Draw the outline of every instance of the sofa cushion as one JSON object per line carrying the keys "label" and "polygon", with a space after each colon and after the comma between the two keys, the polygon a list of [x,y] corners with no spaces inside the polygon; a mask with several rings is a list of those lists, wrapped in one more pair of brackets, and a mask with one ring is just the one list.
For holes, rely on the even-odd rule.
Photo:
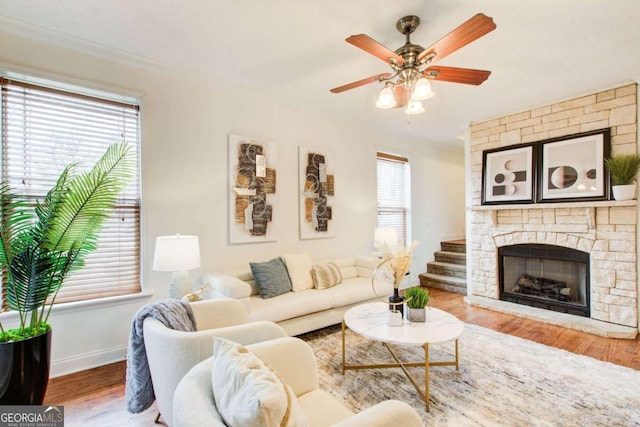
{"label": "sofa cushion", "polygon": [[343,258],[332,261],[340,268],[341,275],[343,280],[354,278],[358,276],[358,274],[355,262],[355,258],[350,257],[348,258]]}
{"label": "sofa cushion", "polygon": [[331,262],[329,263],[314,265],[312,269],[312,275],[314,282],[314,287],[319,290],[326,289],[339,284],[342,282],[342,278],[339,267],[334,263]]}
{"label": "sofa cushion", "polygon": [[311,273],[313,264],[309,254],[305,252],[297,254],[285,254],[281,256],[287,269],[290,279],[291,279],[292,289],[295,292],[313,288],[314,285]]}
{"label": "sofa cushion", "polygon": [[266,366],[262,360],[239,344],[216,336],[213,340],[213,365],[211,373],[212,388],[216,406],[226,425],[237,427],[306,426],[308,422],[293,391],[277,374]]}
{"label": "sofa cushion", "polygon": [[[313,426],[318,425],[322,425],[329,426],[353,416],[353,412],[349,411],[346,407],[341,404],[325,391],[320,389],[316,389],[298,397],[301,406],[309,421],[309,424]],[[402,427],[400,424],[398,427]]]}
{"label": "sofa cushion", "polygon": [[[266,320],[274,322],[278,322],[305,315],[330,309],[335,306],[335,296],[328,292],[330,290],[321,290],[312,289],[303,291],[286,293],[276,298],[265,300],[257,296],[250,297],[249,321],[262,320]],[[341,284],[331,289],[343,286]]]}
{"label": "sofa cushion", "polygon": [[266,262],[258,263],[249,263],[261,297],[265,299],[271,298],[291,291],[292,287],[290,279],[282,259],[279,257]]}
{"label": "sofa cushion", "polygon": [[383,300],[393,293],[393,285],[388,282],[376,281],[375,286],[375,293],[370,279],[362,278],[355,278],[353,279],[345,280],[339,285],[323,291],[321,291],[331,295],[334,299],[336,307],[340,307],[366,301],[378,297]]}

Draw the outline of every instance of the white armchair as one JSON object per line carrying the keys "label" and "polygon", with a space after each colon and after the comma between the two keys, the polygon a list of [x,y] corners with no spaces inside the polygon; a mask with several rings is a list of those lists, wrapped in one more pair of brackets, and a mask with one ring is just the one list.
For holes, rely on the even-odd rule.
{"label": "white armchair", "polygon": [[[297,338],[287,337],[245,346],[265,362],[267,366],[276,371],[293,390],[303,411],[309,422],[309,427],[324,426],[332,426],[380,427],[394,425],[406,427],[423,427],[423,423],[418,414],[408,404],[395,400],[384,401],[357,414],[353,413],[323,390],[319,389],[318,372],[316,359],[309,345]],[[173,402],[174,427],[226,426],[216,408],[213,396],[212,379],[213,358],[209,358],[194,366],[183,378],[176,389]]]}
{"label": "white armchair", "polygon": [[198,331],[192,332],[176,331],[166,327],[156,319],[150,318],[145,319],[143,326],[145,348],[159,413],[156,422],[161,414],[168,426],[173,426],[172,402],[175,389],[181,379],[193,366],[212,355],[213,337],[217,336],[226,338],[244,345],[287,336],[286,332],[279,326],[274,323],[266,321],[247,323],[247,312],[241,303],[233,299],[217,299],[191,302]]}

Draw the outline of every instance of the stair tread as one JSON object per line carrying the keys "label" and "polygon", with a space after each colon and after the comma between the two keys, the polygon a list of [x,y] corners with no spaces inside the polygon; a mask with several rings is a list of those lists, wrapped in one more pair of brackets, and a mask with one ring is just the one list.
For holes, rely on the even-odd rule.
{"label": "stair tread", "polygon": [[448,276],[432,273],[421,273],[419,276],[451,284],[461,285],[462,286],[466,286],[467,282],[467,278],[460,278],[452,276]]}
{"label": "stair tread", "polygon": [[435,266],[444,267],[452,270],[465,271],[466,271],[466,264],[456,264],[439,261],[431,261],[426,264]]}
{"label": "stair tread", "polygon": [[443,256],[459,258],[466,258],[466,253],[462,253],[456,252],[446,251],[440,250],[433,253],[439,255]]}
{"label": "stair tread", "polygon": [[441,243],[453,245],[466,245],[466,239],[455,239],[457,240],[452,240],[442,241]]}

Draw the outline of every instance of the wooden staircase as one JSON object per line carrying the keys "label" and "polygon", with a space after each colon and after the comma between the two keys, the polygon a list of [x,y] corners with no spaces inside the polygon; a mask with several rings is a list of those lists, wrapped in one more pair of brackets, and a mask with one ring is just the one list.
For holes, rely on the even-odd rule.
{"label": "wooden staircase", "polygon": [[466,270],[466,239],[459,240],[445,241],[441,242],[441,250],[434,253],[435,261],[427,262],[427,272],[419,275],[421,286],[440,289],[466,295],[467,291]]}

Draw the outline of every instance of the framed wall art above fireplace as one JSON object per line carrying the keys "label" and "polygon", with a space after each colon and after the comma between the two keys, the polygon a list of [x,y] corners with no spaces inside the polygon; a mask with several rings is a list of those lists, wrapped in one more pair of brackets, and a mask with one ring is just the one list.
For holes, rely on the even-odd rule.
{"label": "framed wall art above fireplace", "polygon": [[497,204],[531,203],[535,202],[534,191],[536,170],[534,166],[535,154],[535,144],[523,144],[504,148],[483,151],[482,201],[482,205]]}
{"label": "framed wall art above fireplace", "polygon": [[610,146],[610,129],[593,131],[538,142],[540,145],[538,163],[538,202],[592,201],[609,199],[609,185],[608,172],[605,167],[604,160],[609,156]]}

